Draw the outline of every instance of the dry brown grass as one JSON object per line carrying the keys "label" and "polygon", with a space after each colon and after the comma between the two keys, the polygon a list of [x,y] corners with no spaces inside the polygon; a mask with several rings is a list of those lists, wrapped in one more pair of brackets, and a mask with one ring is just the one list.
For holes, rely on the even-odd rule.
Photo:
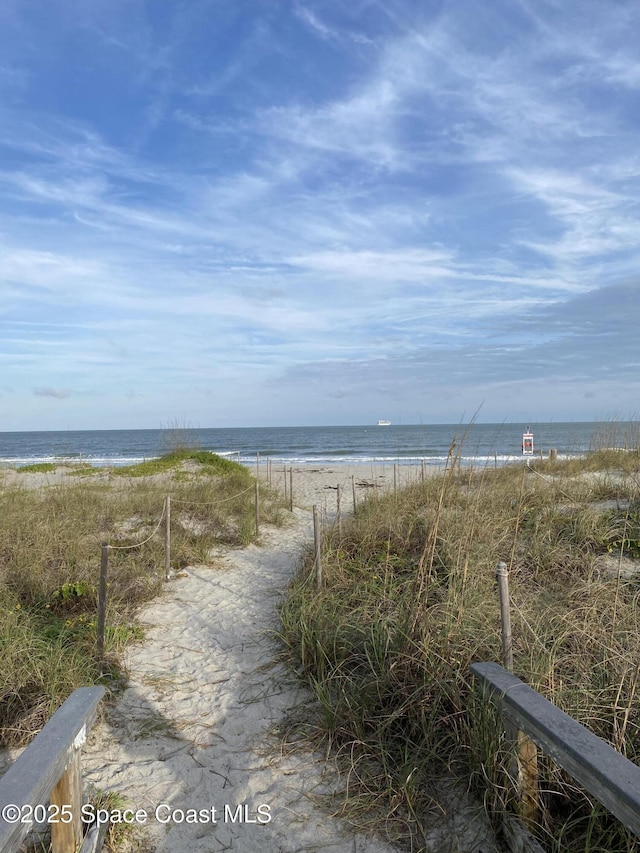
{"label": "dry brown grass", "polygon": [[[495,568],[502,559],[510,566],[515,671],[536,689],[637,762],[640,758],[640,716],[637,687],[640,652],[638,581],[605,576],[598,569],[597,556],[611,551],[631,554],[640,544],[639,453],[610,451],[567,463],[518,465],[496,470],[459,469],[452,464],[444,475],[387,496],[369,498],[349,524],[343,522],[341,539],[334,529],[323,544],[324,589],[315,589],[311,554],[293,584],[282,612],[284,638],[318,698],[319,726],[346,761],[350,783],[343,809],[361,811],[363,801],[387,804],[384,821],[396,830],[401,826],[413,850],[422,849],[425,827],[443,811],[442,780],[452,774],[471,786],[494,815],[510,805],[503,788],[504,745],[494,711],[479,700],[468,667],[473,661],[502,659]],[[538,831],[549,851],[638,851],[638,842],[593,804],[550,760],[542,760],[544,806]]]}

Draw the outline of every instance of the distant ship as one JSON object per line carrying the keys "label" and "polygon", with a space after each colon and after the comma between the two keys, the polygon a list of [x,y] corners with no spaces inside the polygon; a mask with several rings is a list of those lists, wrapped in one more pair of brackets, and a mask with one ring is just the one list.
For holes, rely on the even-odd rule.
{"label": "distant ship", "polygon": [[377,425],[380,426],[387,426],[391,425],[391,421],[387,420],[378,420]]}

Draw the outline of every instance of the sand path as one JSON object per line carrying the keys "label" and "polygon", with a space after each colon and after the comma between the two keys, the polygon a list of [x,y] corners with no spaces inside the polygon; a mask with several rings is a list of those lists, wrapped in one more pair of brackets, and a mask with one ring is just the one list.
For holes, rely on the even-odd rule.
{"label": "sand path", "polygon": [[[263,545],[221,552],[214,567],[191,567],[186,576],[169,581],[164,595],[141,613],[142,621],[149,626],[145,642],[128,650],[126,661],[130,677],[128,689],[94,731],[82,757],[86,781],[123,795],[134,809],[144,809],[149,816],[142,822],[156,851],[238,851],[272,853],[327,850],[336,853],[389,853],[393,846],[354,833],[344,822],[330,817],[313,800],[340,782],[336,769],[321,756],[304,752],[282,756],[276,729],[288,712],[311,698],[278,658],[282,654],[272,633],[277,623],[276,607],[297,564],[303,547],[312,537],[310,512],[296,509],[291,527],[263,532]],[[203,811],[195,823],[163,822],[174,809]],[[245,823],[244,805],[249,819],[269,822]],[[211,806],[215,807],[216,824],[211,821]],[[159,823],[154,812],[160,806]]]}

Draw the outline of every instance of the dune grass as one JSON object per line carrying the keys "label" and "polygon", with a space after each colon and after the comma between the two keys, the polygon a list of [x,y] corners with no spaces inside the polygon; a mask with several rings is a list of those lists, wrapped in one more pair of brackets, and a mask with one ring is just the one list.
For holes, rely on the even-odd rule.
{"label": "dune grass", "polygon": [[112,473],[116,476],[126,476],[135,477],[150,476],[172,470],[178,465],[185,462],[194,462],[203,467],[203,473],[211,475],[231,475],[242,476],[241,472],[247,470],[234,462],[209,451],[193,448],[180,448],[171,451],[159,457],[150,459],[143,462],[128,466],[124,466],[113,469]]}
{"label": "dune grass", "polygon": [[[495,565],[503,559],[510,567],[515,673],[634,761],[640,761],[639,631],[640,583],[605,574],[598,564],[604,554],[634,558],[640,550],[640,455],[637,448],[625,451],[602,450],[582,460],[509,466],[498,470],[458,469],[454,457],[443,474],[390,495],[369,497],[349,522],[328,530],[323,543],[323,589],[316,589],[311,553],[295,579],[282,610],[282,634],[294,660],[318,698],[315,736],[325,738],[343,760],[347,784],[341,812],[370,824],[372,804],[389,834],[409,841],[412,850],[426,849],[427,830],[451,805],[443,794],[452,775],[473,791],[493,816],[513,807],[504,779],[506,756],[502,725],[493,709],[480,700],[469,670],[471,662],[502,659]],[[640,844],[547,758],[541,758],[542,802],[538,833],[547,851],[639,851]]]}
{"label": "dune grass", "polygon": [[[191,564],[216,562],[210,553],[217,545],[244,545],[255,537],[253,478],[245,467],[205,452],[181,450],[128,470],[126,482],[120,468],[87,479],[81,471],[70,474],[64,483],[36,489],[5,484],[0,490],[0,644],[3,664],[0,680],[0,742],[16,745],[27,741],[76,687],[96,683],[101,677],[95,656],[97,591],[102,541],[115,546],[110,552],[106,650],[108,669],[104,681],[114,687],[121,676],[120,657],[125,644],[142,636],[134,618],[138,607],[161,592],[164,569],[163,526],[145,545],[135,546],[154,532],[162,515],[165,495],[172,496],[172,569],[179,569]],[[261,517],[265,522],[280,523],[282,499],[262,486],[261,491]]]}

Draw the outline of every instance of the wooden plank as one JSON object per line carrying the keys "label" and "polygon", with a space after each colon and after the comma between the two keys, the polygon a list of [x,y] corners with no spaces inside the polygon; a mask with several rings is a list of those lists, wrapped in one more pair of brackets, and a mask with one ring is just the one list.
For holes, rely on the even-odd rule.
{"label": "wooden plank", "polygon": [[[77,689],[55,713],[29,746],[12,765],[0,780],[0,811],[9,804],[20,806],[43,804],[47,802],[53,789],[65,772],[77,750],[81,747],[95,717],[98,705],[106,690],[99,686]],[[5,853],[16,850],[30,829],[30,824],[9,823],[0,816],[0,849]]]}
{"label": "wooden plank", "polygon": [[640,837],[640,768],[608,744],[498,664],[484,662],[471,665],[471,670],[493,694],[492,698],[499,705],[506,717],[525,733],[608,809],[632,832]]}

